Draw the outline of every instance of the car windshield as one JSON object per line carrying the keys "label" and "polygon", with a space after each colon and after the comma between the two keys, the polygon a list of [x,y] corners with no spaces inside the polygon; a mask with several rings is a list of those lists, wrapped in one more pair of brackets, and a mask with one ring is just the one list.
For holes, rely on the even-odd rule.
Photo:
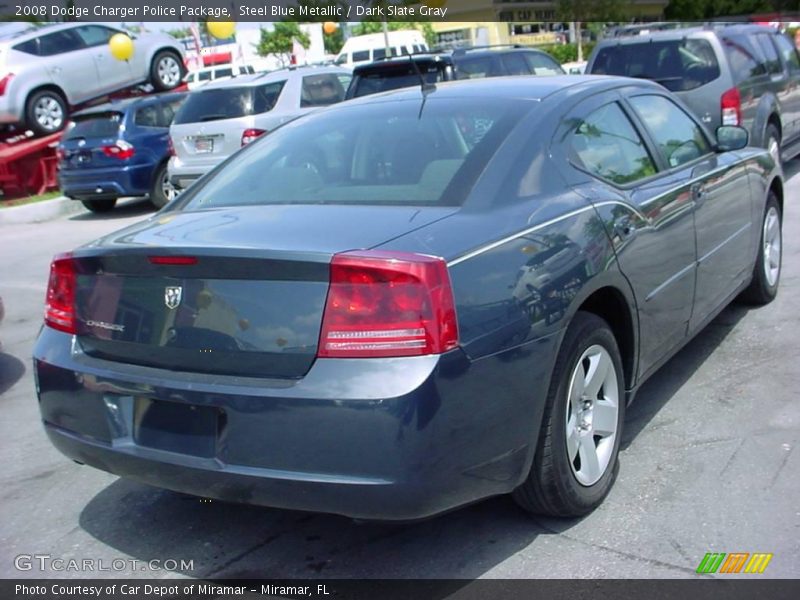
{"label": "car windshield", "polygon": [[679,40],[649,41],[638,43],[613,45],[600,49],[592,65],[592,74],[615,75],[649,79],[659,83],[671,91],[685,91],[697,88],[714,80],[720,76],[719,65],[711,44],[703,39],[681,39]]}
{"label": "car windshield", "polygon": [[403,64],[389,65],[371,70],[367,69],[358,73],[354,79],[351,97],[359,97],[406,87],[420,86],[420,74],[424,79],[426,83],[435,83],[441,79],[441,72],[436,63],[418,61],[419,75],[413,64],[409,61]]}
{"label": "car windshield", "polygon": [[286,81],[279,81],[256,86],[238,87],[228,87],[199,90],[191,93],[181,107],[175,117],[174,124],[192,123],[237,118],[266,112],[272,109],[277,101]]}
{"label": "car windshield", "polygon": [[389,101],[366,105],[343,105],[299,119],[262,138],[234,156],[182,196],[176,208],[194,209],[227,206],[282,204],[340,204],[457,205],[462,203],[474,182],[510,131],[531,104],[526,102],[482,99],[428,99],[424,103],[420,100]]}
{"label": "car windshield", "polygon": [[94,137],[111,137],[116,135],[119,131],[122,118],[122,114],[118,112],[109,112],[76,117],[75,125],[68,130],[64,137],[66,139]]}

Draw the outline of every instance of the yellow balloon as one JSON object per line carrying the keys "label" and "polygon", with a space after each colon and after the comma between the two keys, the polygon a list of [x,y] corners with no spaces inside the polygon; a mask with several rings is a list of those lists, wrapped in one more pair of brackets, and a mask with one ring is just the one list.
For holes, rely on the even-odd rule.
{"label": "yellow balloon", "polygon": [[338,28],[338,24],[334,22],[328,21],[323,24],[323,30],[325,34],[330,35],[334,33],[337,29]]}
{"label": "yellow balloon", "polygon": [[207,21],[207,27],[209,34],[218,39],[222,40],[231,38],[233,36],[235,29],[235,23],[230,21]]}
{"label": "yellow balloon", "polygon": [[109,48],[113,57],[121,61],[127,61],[133,56],[134,50],[134,45],[132,39],[127,35],[123,33],[116,33],[109,40]]}

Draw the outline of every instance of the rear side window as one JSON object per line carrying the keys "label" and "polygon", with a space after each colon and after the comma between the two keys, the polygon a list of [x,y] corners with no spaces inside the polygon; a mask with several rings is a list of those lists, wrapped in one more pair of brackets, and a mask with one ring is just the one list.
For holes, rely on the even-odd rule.
{"label": "rear side window", "polygon": [[529,52],[524,54],[525,58],[529,64],[531,71],[536,75],[551,75],[564,74],[564,70],[557,62],[546,55],[534,52]]}
{"label": "rear side window", "polygon": [[18,44],[12,47],[14,50],[32,55],[39,55],[39,46],[38,39],[33,39]]}
{"label": "rear side window", "polygon": [[510,53],[503,56],[502,60],[508,74],[511,75],[527,75],[532,73],[524,57],[519,53]]}
{"label": "rear side window", "polygon": [[[409,60],[408,64],[388,65],[378,70],[366,70],[357,74],[354,81],[354,87],[350,97],[359,97],[401,88],[419,86],[420,80],[413,66]],[[419,61],[417,65],[426,83],[435,83],[443,78],[440,70],[436,63]]]}
{"label": "rear side window", "polygon": [[677,167],[708,154],[711,150],[709,143],[699,126],[682,110],[670,100],[662,96],[649,95],[631,97],[630,102],[636,112],[645,123],[664,158],[671,167]]}
{"label": "rear side window", "polygon": [[64,30],[41,36],[39,39],[39,54],[42,56],[50,56],[82,49],[84,46],[83,42],[76,32],[71,30]]}
{"label": "rear side window", "polygon": [[761,49],[757,50],[751,45],[747,39],[740,37],[729,37],[722,40],[734,80],[736,84],[740,84],[753,77],[764,75],[766,72],[766,67],[760,57]]}
{"label": "rear side window", "polygon": [[277,101],[286,81],[280,81],[259,86],[241,87],[230,87],[211,89],[202,88],[187,97],[174,119],[175,124],[202,122],[243,117],[266,112],[272,109]]}
{"label": "rear side window", "polygon": [[467,57],[455,59],[459,79],[466,79],[502,76],[504,73],[497,56],[482,56],[478,57]]}
{"label": "rear side window", "polygon": [[173,120],[175,115],[183,102],[183,98],[169,102],[167,102],[162,105],[162,117],[161,126],[165,127],[169,127]]}
{"label": "rear side window", "polygon": [[792,72],[800,71],[800,59],[797,50],[792,42],[785,35],[778,35],[774,37],[774,39],[777,45],[783,60]]}
{"label": "rear side window", "polygon": [[199,81],[210,81],[211,79],[212,72],[210,71],[202,71],[197,74],[198,80]]}
{"label": "rear side window", "polygon": [[117,112],[112,112],[82,117],[77,117],[74,126],[67,131],[64,137],[66,139],[97,137],[115,137],[119,132],[122,119],[122,114]]}
{"label": "rear side window", "polygon": [[600,49],[592,65],[591,73],[642,78],[656,81],[671,91],[685,91],[697,88],[718,78],[720,74],[719,64],[710,43],[702,39],[682,39],[678,40],[650,41],[630,44],[608,46]]}
{"label": "rear side window", "polygon": [[155,104],[151,104],[137,109],[134,117],[134,121],[136,125],[144,127],[159,127],[161,119],[159,106]]}
{"label": "rear side window", "polygon": [[307,107],[326,106],[340,102],[344,99],[346,89],[336,74],[331,73],[329,74],[320,74],[303,77],[302,83],[301,102],[301,107]]}
{"label": "rear side window", "polygon": [[770,39],[770,34],[759,34],[755,36],[763,54],[766,68],[768,73],[773,74],[777,74],[782,72],[782,67],[776,50]]}
{"label": "rear side window", "polygon": [[366,61],[370,60],[370,50],[364,50],[362,51],[356,51],[352,53],[352,62],[359,62]]}
{"label": "rear side window", "polygon": [[648,177],[656,173],[656,167],[645,146],[643,141],[627,117],[617,103],[610,103],[594,111],[582,120],[575,130],[570,141],[570,148],[573,160],[592,174],[616,184],[623,185]]}
{"label": "rear side window", "polygon": [[230,68],[225,68],[219,69],[215,71],[215,78],[231,77],[233,74],[233,69],[229,67]]}
{"label": "rear side window", "polygon": [[383,59],[387,56],[385,48],[377,48],[373,50],[373,60],[378,60]]}

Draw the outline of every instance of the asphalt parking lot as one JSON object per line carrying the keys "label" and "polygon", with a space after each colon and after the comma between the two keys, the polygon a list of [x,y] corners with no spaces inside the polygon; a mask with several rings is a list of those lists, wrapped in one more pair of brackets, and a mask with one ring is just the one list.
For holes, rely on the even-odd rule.
{"label": "asphalt parking lot", "polygon": [[[209,502],[129,482],[65,459],[48,443],[39,421],[30,357],[40,323],[50,257],[150,214],[147,202],[130,202],[103,216],[84,214],[34,225],[4,225],[0,233],[0,292],[5,302],[6,318],[0,327],[0,455],[3,467],[0,477],[0,577],[179,577],[360,578],[698,577],[694,571],[706,552],[768,552],[774,555],[763,577],[800,577],[800,450],[800,365],[798,361],[800,278],[800,159],[788,164],[782,284],[777,300],[759,310],[733,304],[646,384],[627,413],[619,479],[602,508],[582,520],[535,519],[521,512],[509,498],[499,497],[414,525],[355,523],[346,518]],[[45,569],[17,570],[14,557],[39,554],[62,559],[87,559],[125,566],[121,570],[82,572]],[[190,567],[152,571],[130,561],[191,561]]]}

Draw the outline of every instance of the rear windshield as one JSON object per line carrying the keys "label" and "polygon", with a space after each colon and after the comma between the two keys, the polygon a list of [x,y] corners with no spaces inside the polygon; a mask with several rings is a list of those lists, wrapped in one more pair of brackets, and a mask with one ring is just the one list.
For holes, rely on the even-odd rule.
{"label": "rear windshield", "polygon": [[75,118],[75,125],[67,131],[64,137],[68,139],[83,137],[109,137],[116,136],[119,131],[122,119],[122,114],[118,112],[112,112],[93,115],[80,116]]}
{"label": "rear windshield", "polygon": [[718,78],[720,74],[719,65],[711,44],[703,39],[683,39],[681,40],[645,41],[641,43],[614,45],[600,49],[591,67],[591,73],[624,76],[648,79],[658,82],[671,91],[685,91],[697,88]]}
{"label": "rear windshield", "polygon": [[190,93],[174,118],[174,124],[192,123],[237,118],[266,112],[272,109],[276,103],[286,81],[280,81],[257,86],[239,87],[230,87],[211,89],[203,89]]}
{"label": "rear windshield", "polygon": [[[387,65],[383,68],[372,71],[366,70],[358,73],[353,80],[352,89],[349,93],[349,97],[358,97],[396,89],[420,85],[420,78],[413,66],[410,62],[398,65]],[[442,72],[436,62],[418,62],[417,65],[426,83],[435,83],[442,79]]]}
{"label": "rear windshield", "polygon": [[448,98],[444,99],[412,100],[350,106],[345,104],[297,120],[265,136],[238,153],[183,195],[176,208],[194,209],[225,206],[287,204],[454,205],[461,204],[488,161],[531,104],[520,101]]}

